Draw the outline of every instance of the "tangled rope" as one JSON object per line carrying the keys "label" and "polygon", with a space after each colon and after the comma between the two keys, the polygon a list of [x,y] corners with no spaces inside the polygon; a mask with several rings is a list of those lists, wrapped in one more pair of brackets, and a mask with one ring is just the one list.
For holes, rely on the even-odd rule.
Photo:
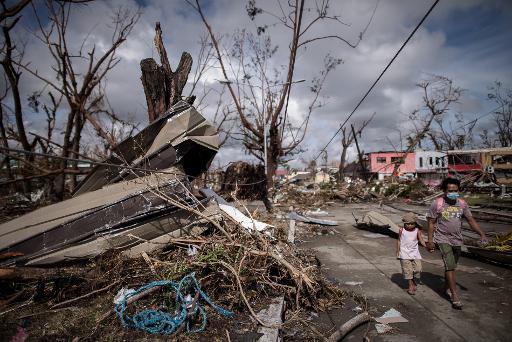
{"label": "tangled rope", "polygon": [[[208,304],[221,314],[227,317],[233,317],[234,313],[223,308],[215,304],[211,300],[201,289],[195,277],[195,273],[191,273],[183,277],[179,283],[169,280],[155,281],[143,286],[132,292],[126,294],[119,299],[114,309],[122,323],[124,327],[139,329],[154,334],[165,334],[167,335],[175,333],[181,325],[186,322],[186,327],[188,332],[199,332],[204,330],[207,320],[207,315],[205,310],[198,300],[202,299]],[[161,310],[149,309],[136,313],[132,316],[125,313],[128,299],[154,287],[168,287],[172,289],[177,293],[175,299],[179,307],[176,311],[175,316]],[[201,326],[195,329],[191,329],[190,324],[187,318],[201,314]],[[190,298],[196,298],[197,300],[188,299],[183,295],[182,290],[193,289],[196,295]]]}

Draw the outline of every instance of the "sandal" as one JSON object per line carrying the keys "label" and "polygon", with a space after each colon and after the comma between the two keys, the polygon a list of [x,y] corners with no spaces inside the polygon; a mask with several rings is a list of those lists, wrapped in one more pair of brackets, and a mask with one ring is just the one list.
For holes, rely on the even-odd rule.
{"label": "sandal", "polygon": [[449,289],[447,289],[446,291],[445,289],[445,293],[446,297],[450,300],[451,303],[452,301],[452,295]]}
{"label": "sandal", "polygon": [[452,304],[452,308],[458,310],[462,310],[463,305],[461,301],[453,301]]}
{"label": "sandal", "polygon": [[415,295],[416,290],[407,289],[407,293],[410,295]]}

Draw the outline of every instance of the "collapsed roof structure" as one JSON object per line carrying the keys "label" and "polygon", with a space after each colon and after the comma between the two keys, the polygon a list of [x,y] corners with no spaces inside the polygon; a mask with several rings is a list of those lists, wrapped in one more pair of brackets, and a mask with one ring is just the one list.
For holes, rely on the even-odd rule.
{"label": "collapsed roof structure", "polygon": [[216,129],[190,104],[180,101],[167,112],[136,135],[125,140],[116,147],[112,156],[103,163],[96,166],[77,188],[72,198],[37,210],[0,225],[0,255],[4,255],[0,265],[40,265],[95,256],[109,249],[125,249],[165,234],[180,235],[194,215],[187,208],[204,209],[207,197],[197,198],[190,193],[190,181],[207,170],[218,149],[218,135]]}

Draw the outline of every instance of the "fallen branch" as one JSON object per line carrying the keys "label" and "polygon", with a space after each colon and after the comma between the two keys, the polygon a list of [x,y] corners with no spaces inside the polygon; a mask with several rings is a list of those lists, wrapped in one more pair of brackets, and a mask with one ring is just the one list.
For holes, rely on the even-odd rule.
{"label": "fallen branch", "polygon": [[336,342],[344,338],[344,336],[358,326],[371,320],[371,317],[368,312],[364,312],[351,319],[345,323],[332,334],[328,339],[329,342]]}
{"label": "fallen branch", "polygon": [[119,281],[114,281],[116,282],[112,283],[107,286],[78,297],[58,303],[49,308],[52,309],[50,310],[72,303],[99,293],[100,293],[109,289],[113,286],[119,283]]}
{"label": "fallen branch", "polygon": [[240,279],[235,269],[230,265],[225,262],[221,261],[217,262],[215,262],[225,267],[226,268],[234,275],[238,285],[240,292],[241,295],[249,311],[253,317],[260,325],[268,327],[272,327],[260,320],[252,308],[246,296],[245,295]]}

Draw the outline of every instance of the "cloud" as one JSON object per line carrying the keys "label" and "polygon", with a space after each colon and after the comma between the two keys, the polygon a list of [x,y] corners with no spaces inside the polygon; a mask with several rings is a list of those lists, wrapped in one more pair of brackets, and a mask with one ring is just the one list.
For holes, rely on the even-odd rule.
{"label": "cloud", "polygon": [[[375,118],[364,132],[360,144],[365,151],[393,149],[389,139],[395,146],[399,146],[400,129],[403,136],[410,127],[406,117],[412,110],[421,106],[421,94],[414,85],[430,74],[446,75],[467,90],[458,108],[470,120],[492,109],[493,104],[486,100],[487,87],[495,80],[503,80],[506,86],[511,87],[512,71],[510,64],[512,50],[510,46],[512,7],[506,0],[480,0],[460,1],[441,1],[349,122],[356,124],[376,113]],[[302,146],[308,151],[302,155],[304,159],[315,157],[368,89],[430,6],[423,0],[406,1],[380,1],[374,17],[358,47],[354,49],[339,41],[325,40],[315,42],[300,51],[294,80],[305,79],[304,83],[294,84],[290,99],[289,116],[294,123],[301,122],[313,97],[309,89],[312,80],[321,70],[323,58],[328,53],[344,60],[327,79],[321,100],[325,105],[313,112],[308,133]],[[189,51],[195,59],[199,50],[199,41],[205,30],[200,18],[185,2],[149,0],[137,1],[96,1],[86,5],[74,6],[69,24],[68,36],[74,50],[79,49],[81,43],[88,34],[88,48],[95,44],[100,49],[108,47],[112,30],[107,24],[113,10],[119,6],[134,9],[141,5],[142,16],[126,42],[118,52],[120,63],[108,76],[107,90],[110,102],[122,118],[132,117],[143,125],[147,123],[146,104],[140,79],[140,59],[157,56],[153,46],[154,22],[161,21],[165,44],[172,67],[176,66],[183,51]],[[222,37],[223,46],[229,46],[234,30],[244,28],[254,32],[257,25],[266,25],[273,42],[279,47],[270,67],[279,68],[286,63],[291,32],[278,23],[278,19],[262,14],[250,22],[245,12],[245,1],[202,1],[210,23],[217,35]],[[353,0],[344,2],[332,1],[330,12],[340,14],[343,24],[333,22],[316,26],[309,36],[337,33],[353,43],[357,41],[359,33],[364,30],[378,1],[374,0],[359,1]],[[27,42],[25,60],[47,77],[55,77],[50,68],[53,63],[45,47],[30,32],[35,28],[28,12],[16,31],[17,37]],[[223,165],[235,158],[249,158],[241,148],[230,146],[219,153],[218,162]],[[24,73],[21,85],[25,97],[32,92],[42,89],[43,84]],[[211,69],[203,81],[217,91],[221,88],[217,79],[223,79],[218,69]],[[217,93],[212,92],[205,103],[204,113],[212,118]],[[276,13],[281,11],[274,0],[259,0],[256,4]],[[328,147],[329,157],[337,160],[340,154],[339,137]],[[478,129],[490,126],[490,115],[478,122]],[[27,121],[37,121],[40,116],[28,115]],[[350,148],[349,157],[354,158],[355,152]]]}

